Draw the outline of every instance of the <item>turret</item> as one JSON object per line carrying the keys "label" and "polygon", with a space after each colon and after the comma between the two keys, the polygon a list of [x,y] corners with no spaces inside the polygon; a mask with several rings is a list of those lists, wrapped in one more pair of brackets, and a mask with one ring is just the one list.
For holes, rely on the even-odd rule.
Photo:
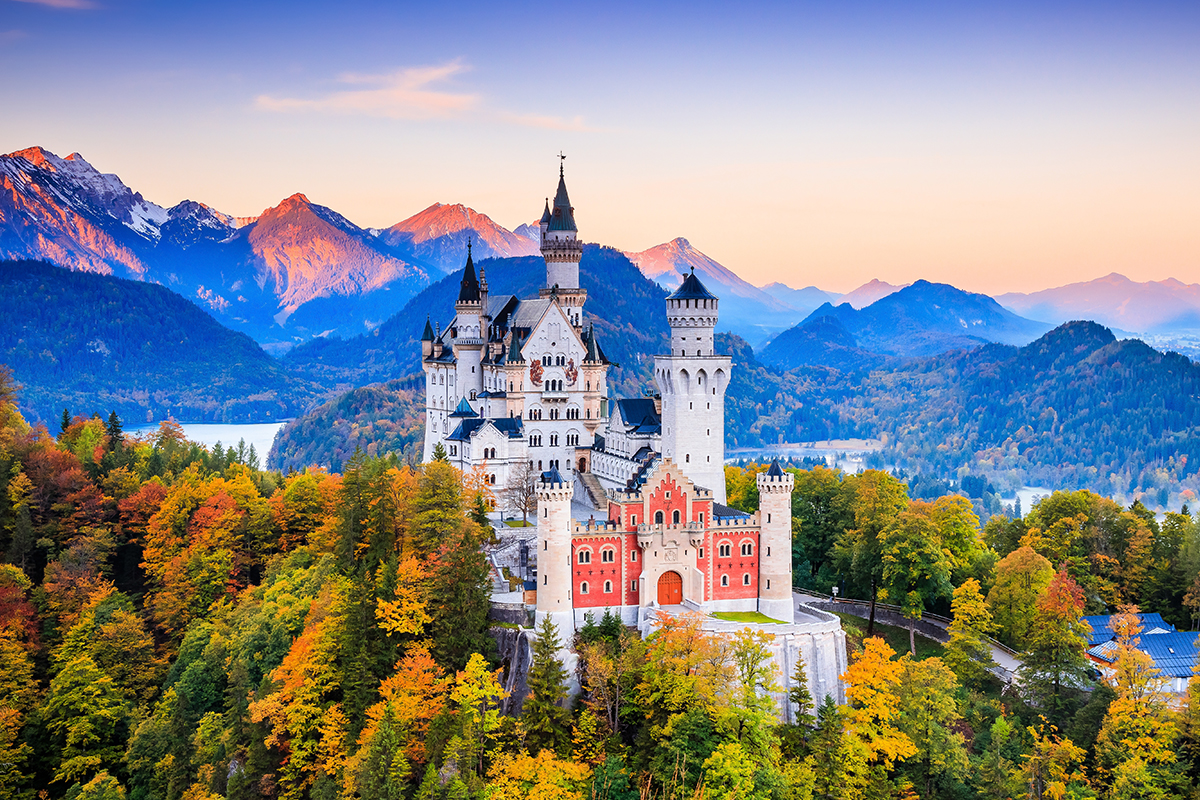
{"label": "turret", "polygon": [[486,297],[486,280],[482,286],[476,277],[471,250],[471,244],[468,240],[468,254],[460,285],[460,292],[455,306],[456,316],[454,335],[452,342],[456,360],[456,392],[460,398],[482,391],[483,379],[481,365],[487,322],[484,304]]}
{"label": "turret", "polygon": [[783,470],[775,459],[767,472],[758,474],[760,539],[759,544],[759,611],[768,617],[790,623],[794,617],[792,609],[792,555],[791,498],[795,477]]}
{"label": "turret", "polygon": [[576,330],[582,330],[582,308],[586,298],[586,291],[580,288],[579,269],[583,248],[578,236],[573,207],[568,196],[563,168],[560,162],[560,175],[553,208],[548,204],[539,224],[541,231],[541,251],[546,264],[546,285],[541,291],[542,297],[554,297],[564,309]]}
{"label": "turret", "polygon": [[433,353],[434,333],[428,316],[421,340],[422,354],[422,358],[425,359],[431,358]]}
{"label": "turret", "polygon": [[542,474],[537,482],[537,545],[538,579],[536,616],[538,625],[547,614],[557,626],[563,646],[571,641],[574,631],[574,616],[572,598],[571,508],[573,483],[563,478],[556,468]]}
{"label": "turret", "polygon": [[666,299],[667,320],[670,327],[670,353],[655,357],[655,378],[661,397],[663,455],[673,460],[696,485],[710,489],[717,503],[726,503],[724,468],[724,396],[730,377],[731,361],[728,356],[714,354],[714,330],[718,317],[718,299],[705,288],[693,270],[678,289]]}

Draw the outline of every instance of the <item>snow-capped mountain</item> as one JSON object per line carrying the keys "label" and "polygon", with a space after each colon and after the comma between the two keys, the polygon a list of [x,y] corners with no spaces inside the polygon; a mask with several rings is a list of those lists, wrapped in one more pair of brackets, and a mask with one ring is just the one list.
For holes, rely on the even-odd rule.
{"label": "snow-capped mountain", "polygon": [[535,225],[534,232],[539,235],[533,239],[519,235],[497,224],[488,216],[463,205],[435,203],[417,214],[394,225],[380,234],[380,239],[400,252],[437,267],[448,273],[461,269],[465,260],[467,239],[472,239],[475,258],[504,257],[536,255],[539,251],[540,234]]}

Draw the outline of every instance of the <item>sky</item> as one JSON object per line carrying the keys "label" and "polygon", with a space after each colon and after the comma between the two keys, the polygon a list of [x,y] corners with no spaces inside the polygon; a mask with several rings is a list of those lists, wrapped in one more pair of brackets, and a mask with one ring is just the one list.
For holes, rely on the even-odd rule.
{"label": "sky", "polygon": [[0,0],[0,153],[40,145],[62,156],[75,151],[162,206],[191,198],[237,216],[255,215],[297,191],[364,227],[387,227],[436,202],[466,204],[510,228],[535,219],[554,188],[561,150],[582,238],[636,252],[679,236],[755,284],[778,282],[844,292],[874,278],[898,284],[922,278],[983,292],[1031,291],[1120,272],[1135,280],[1200,280],[1200,2],[823,3],[341,3],[160,0]]}

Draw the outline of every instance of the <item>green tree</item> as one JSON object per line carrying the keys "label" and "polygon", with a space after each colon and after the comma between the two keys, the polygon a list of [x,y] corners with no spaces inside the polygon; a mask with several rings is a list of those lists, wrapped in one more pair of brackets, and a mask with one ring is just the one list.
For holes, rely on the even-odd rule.
{"label": "green tree", "polygon": [[802,653],[798,653],[792,679],[792,686],[788,693],[788,700],[794,707],[793,714],[794,724],[805,729],[811,728],[815,720],[813,713],[815,709],[813,697],[809,688],[806,666]]}
{"label": "green tree", "polygon": [[868,749],[860,738],[848,734],[845,721],[845,711],[837,705],[831,696],[827,696],[818,708],[815,727],[812,739],[812,753],[805,761],[815,775],[814,796],[834,800],[858,800],[862,797],[869,782]]}
{"label": "green tree", "polygon": [[545,747],[564,755],[570,740],[570,715],[562,705],[566,697],[565,681],[567,674],[558,656],[559,646],[558,629],[547,614],[539,625],[527,681],[530,692],[522,708],[522,720],[526,730],[531,753],[535,754]]}
{"label": "green tree", "polygon": [[881,581],[887,596],[901,606],[904,616],[910,620],[909,633],[911,654],[915,656],[915,624],[922,616],[926,606],[938,598],[949,594],[951,590],[950,578],[953,565],[948,552],[943,546],[937,526],[932,517],[930,504],[914,500],[907,511],[902,512],[894,523],[885,527],[880,536],[880,546],[883,563]]}
{"label": "green tree", "polygon": [[877,470],[867,470],[860,475],[845,478],[855,492],[854,528],[843,531],[834,550],[835,562],[842,571],[850,575],[858,586],[868,591],[871,603],[867,632],[868,638],[874,634],[877,595],[882,583],[884,570],[882,533],[908,506],[907,490],[904,484],[885,472]]}
{"label": "green tree", "polygon": [[815,578],[829,559],[840,536],[848,529],[854,527],[853,498],[853,486],[843,483],[841,472],[818,466],[811,470],[796,470],[792,503],[794,539],[798,561],[808,560],[811,578]]}
{"label": "green tree", "polygon": [[991,725],[988,746],[978,759],[972,782],[982,798],[1016,798],[1021,790],[1021,780],[1015,763],[1006,757],[1005,753],[1015,730],[1004,716],[999,716]]}
{"label": "green tree", "polygon": [[116,770],[121,766],[128,729],[128,709],[121,692],[110,677],[100,670],[90,656],[82,655],[67,663],[51,681],[44,712],[47,728],[52,736],[58,757],[54,775],[56,781],[71,783],[89,779],[107,769]]}
{"label": "green tree", "polygon": [[953,619],[948,628],[950,640],[945,649],[944,658],[946,663],[965,686],[980,687],[989,669],[995,666],[990,645],[986,638],[994,628],[990,611],[980,591],[979,582],[972,577],[954,590],[951,607]]}
{"label": "green tree", "polygon": [[113,452],[120,450],[123,445],[123,433],[122,424],[115,410],[110,412],[106,425],[106,434],[108,449]]}
{"label": "green tree", "polygon": [[953,672],[937,657],[918,661],[906,656],[901,662],[903,666],[898,691],[900,712],[899,726],[917,750],[905,763],[916,782],[924,787],[923,797],[934,797],[934,787],[956,783],[965,775],[968,763],[963,735],[954,729],[960,719],[955,694],[958,687]]}
{"label": "green tree", "polygon": [[474,653],[490,658],[495,649],[495,642],[487,632],[490,601],[489,565],[483,553],[473,524],[466,524],[464,519],[457,531],[449,534],[428,563],[428,611],[430,618],[428,630],[433,641],[433,652],[439,663],[451,670],[462,669]]}

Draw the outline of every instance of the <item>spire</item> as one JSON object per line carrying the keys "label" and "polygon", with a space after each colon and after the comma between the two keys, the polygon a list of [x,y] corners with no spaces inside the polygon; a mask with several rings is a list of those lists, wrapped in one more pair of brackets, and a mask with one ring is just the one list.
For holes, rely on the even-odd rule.
{"label": "spire", "polygon": [[475,417],[479,416],[472,408],[466,398],[464,397],[460,399],[460,400],[454,412],[452,412],[449,416],[453,418],[458,418]]}
{"label": "spire", "polygon": [[768,477],[774,478],[783,477],[784,473],[777,458],[773,460],[773,461],[767,473]]}
{"label": "spire", "polygon": [[578,231],[573,216],[573,208],[570,202],[561,163],[560,164],[560,178],[557,189],[549,229],[556,231]]}
{"label": "spire", "polygon": [[549,225],[551,219],[551,215],[548,198],[547,196],[546,200],[543,214],[539,222],[540,225]]}
{"label": "spire", "polygon": [[480,299],[479,288],[479,283],[476,278],[470,245],[468,243],[468,256],[460,286],[461,286],[458,298],[458,302],[478,302]]}
{"label": "spire", "polygon": [[680,287],[675,292],[668,296],[667,300],[701,300],[718,299],[709,292],[696,275],[693,267],[691,273],[686,275]]}
{"label": "spire", "polygon": [[434,333],[430,321],[430,319],[427,315],[427,318],[423,334],[421,338],[422,341],[434,341]]}
{"label": "spire", "polygon": [[597,349],[593,325],[589,324],[589,327],[586,336],[587,353],[586,360],[590,362],[599,362],[600,358]]}

